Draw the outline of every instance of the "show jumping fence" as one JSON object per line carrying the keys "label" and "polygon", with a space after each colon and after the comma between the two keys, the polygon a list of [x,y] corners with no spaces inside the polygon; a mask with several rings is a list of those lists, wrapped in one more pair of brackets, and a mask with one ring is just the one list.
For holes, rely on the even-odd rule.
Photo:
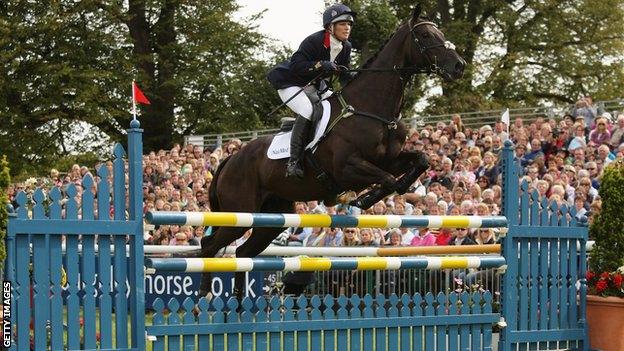
{"label": "show jumping fence", "polygon": [[[543,199],[525,183],[519,184],[511,143],[506,143],[502,156],[503,184],[503,207],[507,230],[501,238],[501,255],[464,258],[461,264],[453,258],[440,258],[436,261],[421,257],[282,259],[263,258],[250,260],[230,259],[212,267],[235,270],[292,268],[297,265],[317,269],[337,267],[353,270],[360,268],[401,268],[404,264],[422,267],[458,267],[479,266],[498,267],[503,275],[500,300],[487,291],[450,291],[437,293],[390,294],[339,296],[260,296],[256,298],[188,298],[183,301],[157,299],[147,307],[145,303],[145,292],[142,197],[142,131],[137,120],[128,131],[128,174],[125,174],[125,152],[120,145],[115,146],[112,175],[102,166],[97,172],[97,177],[85,176],[81,186],[72,185],[47,192],[38,188],[31,197],[22,192],[16,197],[17,206],[8,223],[6,277],[11,283],[11,350],[80,350],[93,349],[146,350],[146,339],[154,350],[397,350],[492,350],[493,324],[500,328],[498,350],[565,348],[588,349],[585,320],[587,228],[577,225],[574,210]],[[191,266],[204,271],[207,261],[153,261],[147,265],[166,264],[181,270]],[[253,217],[246,214],[246,223],[257,224]],[[466,226],[480,219],[470,217]],[[447,219],[437,220],[434,225],[442,225]]]}

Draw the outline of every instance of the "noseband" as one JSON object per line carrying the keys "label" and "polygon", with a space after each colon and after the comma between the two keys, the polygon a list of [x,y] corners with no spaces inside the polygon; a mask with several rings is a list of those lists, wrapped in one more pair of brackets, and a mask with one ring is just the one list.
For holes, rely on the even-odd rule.
{"label": "noseband", "polygon": [[416,35],[415,30],[418,27],[424,25],[431,25],[436,28],[438,28],[436,24],[432,22],[428,21],[417,22],[414,26],[411,26],[410,31],[412,37],[421,54],[426,58],[429,63],[429,67],[428,71],[432,73],[442,74],[445,70],[437,65],[438,60],[435,54],[432,58],[426,53],[431,49],[439,47],[443,47],[448,50],[455,50],[455,46],[452,42],[448,41],[439,42],[428,45],[423,45]]}

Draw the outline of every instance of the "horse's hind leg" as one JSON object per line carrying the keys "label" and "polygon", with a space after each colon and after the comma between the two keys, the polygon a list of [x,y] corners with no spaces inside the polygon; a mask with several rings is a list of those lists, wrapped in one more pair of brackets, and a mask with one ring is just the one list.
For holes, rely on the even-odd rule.
{"label": "horse's hind leg", "polygon": [[[219,227],[211,236],[204,236],[201,240],[201,253],[200,257],[207,258],[215,257],[220,250],[244,235],[244,233],[250,228],[226,227]],[[211,290],[212,275],[209,273],[203,273],[201,277],[199,292],[199,296],[206,296]]]}
{"label": "horse's hind leg", "polygon": [[[236,258],[252,258],[257,256],[268,247],[271,243],[285,228],[254,228],[251,236],[240,246],[236,250]],[[235,275],[235,280],[234,295],[240,300],[246,295],[245,278],[246,272],[237,272]]]}

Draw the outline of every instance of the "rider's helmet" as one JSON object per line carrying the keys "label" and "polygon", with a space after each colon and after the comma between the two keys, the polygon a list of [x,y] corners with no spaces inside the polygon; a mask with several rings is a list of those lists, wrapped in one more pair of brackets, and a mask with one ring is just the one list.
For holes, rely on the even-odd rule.
{"label": "rider's helmet", "polygon": [[356,13],[347,6],[343,4],[337,3],[330,6],[324,11],[323,16],[323,27],[326,28],[331,24],[342,21],[349,21],[353,23],[356,16]]}

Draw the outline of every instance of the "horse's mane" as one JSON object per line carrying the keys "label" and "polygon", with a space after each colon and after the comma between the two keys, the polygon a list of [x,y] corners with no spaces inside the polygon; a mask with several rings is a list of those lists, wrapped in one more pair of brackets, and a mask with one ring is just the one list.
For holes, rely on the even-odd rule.
{"label": "horse's mane", "polygon": [[390,35],[379,48],[374,54],[370,57],[361,65],[361,69],[369,68],[372,63],[376,60],[379,54],[385,47],[388,43],[402,26],[403,24],[399,26],[398,26],[393,33],[390,34]]}
{"label": "horse's mane", "polygon": [[[372,63],[376,60],[379,54],[385,47],[398,31],[404,24],[409,23],[409,21],[407,21],[398,26],[395,30],[384,42],[380,47],[375,54],[370,57],[362,64],[360,68],[362,69],[369,68]],[[418,21],[424,20],[425,21],[430,21],[430,19],[423,17],[419,17]]]}

